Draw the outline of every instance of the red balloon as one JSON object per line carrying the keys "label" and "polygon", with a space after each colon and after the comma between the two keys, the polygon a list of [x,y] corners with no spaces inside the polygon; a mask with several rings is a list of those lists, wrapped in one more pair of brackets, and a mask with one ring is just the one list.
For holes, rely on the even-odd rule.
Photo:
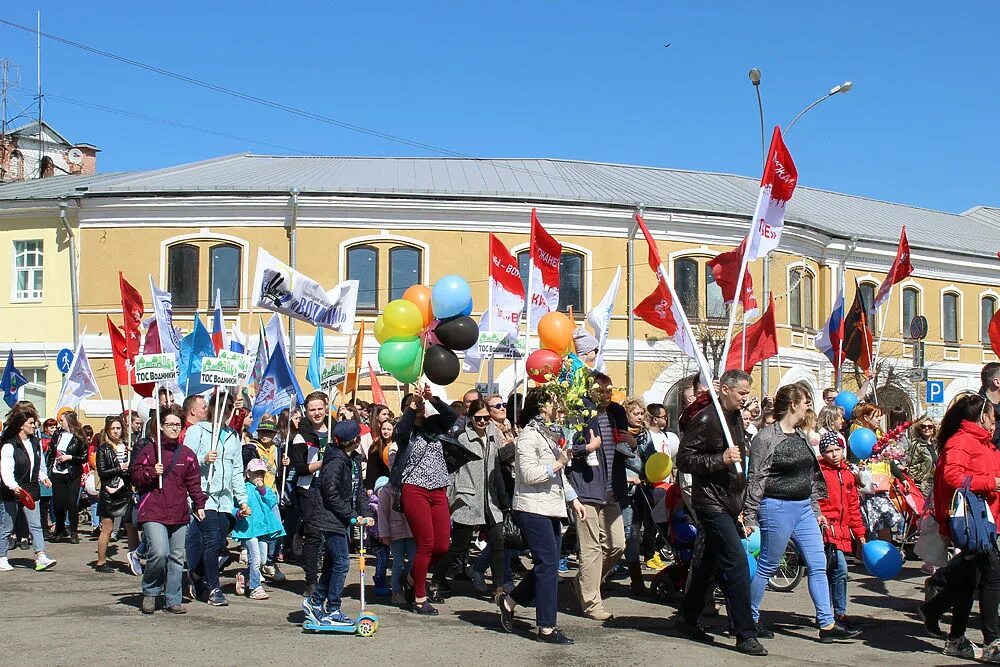
{"label": "red balloon", "polygon": [[563,360],[561,356],[555,352],[543,348],[533,352],[526,358],[526,369],[529,377],[537,383],[542,384],[558,377],[563,364]]}

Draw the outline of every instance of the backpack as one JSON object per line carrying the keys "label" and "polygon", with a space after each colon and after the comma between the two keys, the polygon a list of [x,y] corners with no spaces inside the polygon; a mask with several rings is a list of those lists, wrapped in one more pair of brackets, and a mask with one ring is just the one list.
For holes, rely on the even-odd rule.
{"label": "backpack", "polygon": [[964,551],[972,553],[987,553],[997,549],[997,526],[989,507],[982,497],[970,490],[971,478],[967,476],[961,488],[955,489],[949,511],[949,525],[954,545]]}

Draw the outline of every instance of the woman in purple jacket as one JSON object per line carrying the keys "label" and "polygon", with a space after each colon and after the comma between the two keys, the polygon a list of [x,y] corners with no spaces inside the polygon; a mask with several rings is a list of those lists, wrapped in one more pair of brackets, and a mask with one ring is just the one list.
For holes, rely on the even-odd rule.
{"label": "woman in purple jacket", "polygon": [[133,484],[140,495],[138,507],[138,521],[149,549],[142,580],[142,614],[152,614],[155,610],[156,596],[164,594],[164,611],[174,614],[183,614],[181,587],[186,529],[190,519],[189,496],[197,519],[204,520],[204,508],[207,498],[201,487],[200,466],[193,451],[179,443],[179,436],[183,422],[183,413],[178,406],[174,405],[160,410],[162,461],[158,461],[155,436],[144,446],[134,462],[131,473]]}

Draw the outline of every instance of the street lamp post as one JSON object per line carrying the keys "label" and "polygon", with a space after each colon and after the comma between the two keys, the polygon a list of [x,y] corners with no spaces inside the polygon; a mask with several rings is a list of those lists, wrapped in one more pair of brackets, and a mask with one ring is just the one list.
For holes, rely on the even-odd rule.
{"label": "street lamp post", "polygon": [[830,89],[828,93],[813,102],[796,115],[790,123],[784,128],[784,135],[787,136],[791,129],[800,118],[806,113],[824,101],[835,95],[849,92],[853,86],[852,82],[847,81]]}

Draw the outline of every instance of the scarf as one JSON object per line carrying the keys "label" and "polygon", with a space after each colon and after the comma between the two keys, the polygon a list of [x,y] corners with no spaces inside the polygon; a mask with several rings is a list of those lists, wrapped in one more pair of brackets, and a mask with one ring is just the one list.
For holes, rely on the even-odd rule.
{"label": "scarf", "polygon": [[558,453],[565,439],[565,435],[562,428],[559,424],[552,422],[547,422],[541,415],[537,415],[530,421],[529,425],[539,432],[548,442],[554,455],[558,458]]}

